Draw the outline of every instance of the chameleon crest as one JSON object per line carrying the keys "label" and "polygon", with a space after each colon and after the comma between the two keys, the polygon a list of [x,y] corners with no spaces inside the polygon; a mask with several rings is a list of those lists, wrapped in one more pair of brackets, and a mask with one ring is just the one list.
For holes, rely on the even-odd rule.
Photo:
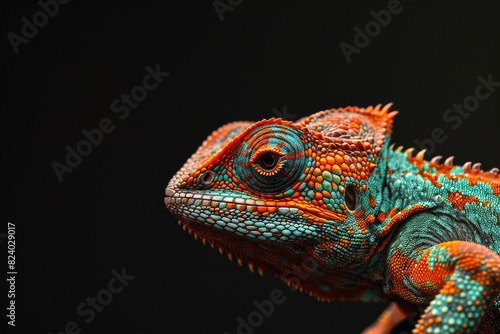
{"label": "chameleon crest", "polygon": [[[232,122],[213,132],[171,180],[166,190],[165,203],[169,211],[179,219],[179,224],[195,237],[242,263],[247,262],[251,271],[269,271],[292,286],[322,300],[394,301],[366,333],[385,333],[420,307],[426,307],[414,332],[493,333],[500,330],[500,211],[500,179],[497,168],[488,172],[480,170],[479,165],[454,166],[450,158],[440,165],[438,157],[425,162],[423,151],[412,157],[411,151],[389,146],[393,119],[397,112],[391,110],[390,105],[363,108],[351,107],[322,111],[294,122],[274,118],[255,122]],[[307,269],[299,279],[287,276],[291,269],[299,266]]]}

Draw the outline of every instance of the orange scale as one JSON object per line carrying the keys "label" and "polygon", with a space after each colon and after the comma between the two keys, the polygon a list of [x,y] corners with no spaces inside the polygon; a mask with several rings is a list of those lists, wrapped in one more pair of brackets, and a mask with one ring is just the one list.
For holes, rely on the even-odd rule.
{"label": "orange scale", "polygon": [[258,212],[262,213],[267,212],[267,207],[265,206],[258,206],[257,208],[257,212]]}
{"label": "orange scale", "polygon": [[332,156],[328,155],[326,158],[328,164],[331,165],[335,164],[336,162],[336,161]]}
{"label": "orange scale", "polygon": [[336,164],[335,163],[332,167],[332,172],[338,175],[342,173],[342,170],[340,166]]}
{"label": "orange scale", "polygon": [[268,209],[268,213],[271,214],[275,213],[279,210],[278,209],[277,207],[269,207]]}

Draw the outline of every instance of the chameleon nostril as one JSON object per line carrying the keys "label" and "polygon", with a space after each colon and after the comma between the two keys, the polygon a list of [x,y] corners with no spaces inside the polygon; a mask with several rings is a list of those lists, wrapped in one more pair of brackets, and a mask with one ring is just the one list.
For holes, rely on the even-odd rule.
{"label": "chameleon nostril", "polygon": [[199,175],[197,180],[197,184],[200,185],[205,186],[205,187],[210,185],[214,179],[215,177],[215,173],[212,171],[211,170],[207,170]]}

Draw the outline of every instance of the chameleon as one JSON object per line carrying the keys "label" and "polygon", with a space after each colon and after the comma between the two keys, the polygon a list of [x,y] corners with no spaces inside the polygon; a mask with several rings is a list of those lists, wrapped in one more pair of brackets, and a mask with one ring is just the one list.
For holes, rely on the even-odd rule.
{"label": "chameleon", "polygon": [[[393,328],[416,312],[418,316],[412,333],[500,333],[500,176],[498,168],[482,171],[480,163],[456,165],[453,157],[425,159],[425,149],[415,154],[413,148],[396,147],[391,141],[393,120],[398,112],[390,104],[364,107],[349,106],[320,111],[294,122],[276,118],[265,119],[257,122],[237,121],[222,126],[213,132],[170,180],[165,190],[164,202],[167,209],[191,235],[241,263],[246,262],[251,271],[268,272],[286,282],[293,288],[305,292],[321,301],[387,302],[387,308],[363,333],[390,333]],[[299,278],[288,275],[290,269],[301,265],[308,271]]]}

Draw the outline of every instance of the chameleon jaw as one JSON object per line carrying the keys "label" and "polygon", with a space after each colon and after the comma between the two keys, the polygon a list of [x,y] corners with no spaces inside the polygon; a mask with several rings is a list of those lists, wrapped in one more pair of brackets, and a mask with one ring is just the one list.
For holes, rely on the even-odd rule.
{"label": "chameleon jaw", "polygon": [[[322,217],[320,210],[297,203],[292,207],[288,201],[281,202],[239,197],[224,197],[215,192],[194,192],[187,190],[167,187],[165,191],[165,197],[164,201],[167,209],[181,220],[191,221],[197,225],[205,225],[210,226],[215,234],[222,230],[254,240],[277,242],[281,244],[296,240],[313,240],[318,239],[319,233],[322,224],[328,221]],[[340,220],[342,216],[334,215]]]}
{"label": "chameleon jaw", "polygon": [[[193,212],[183,210],[195,207],[198,209],[203,206],[207,210],[213,205],[218,208],[220,203],[216,201],[211,202],[208,195],[202,195],[198,194],[197,198],[186,196],[186,190],[166,188],[165,192],[166,196],[164,200],[167,207],[178,220],[178,224],[197,240],[201,240],[204,245],[209,245],[236,262],[242,267],[246,262],[251,272],[256,272],[261,275],[266,271],[277,277],[291,287],[316,298],[321,301],[342,300],[356,300],[358,292],[357,284],[352,283],[356,288],[349,287],[346,291],[337,291],[334,287],[336,281],[343,282],[341,274],[332,272],[322,257],[318,257],[314,250],[318,243],[324,241],[309,234],[309,238],[291,237],[284,242],[278,242],[260,235],[259,242],[255,242],[258,238],[254,235],[239,233],[235,230],[224,229],[219,225],[206,220],[211,219],[208,211],[204,211],[205,219],[200,219],[200,210],[196,213],[199,219],[195,218]],[[296,213],[292,215],[289,219],[301,217],[305,220],[296,224],[305,227],[316,228],[316,224],[305,224],[306,218],[298,214],[298,208]],[[304,257],[314,263],[314,270],[304,264]],[[256,215],[246,212],[250,215],[246,218],[257,220]],[[278,216],[272,216],[269,220],[276,220]],[[219,211],[213,211],[218,215],[223,216]],[[193,201],[199,201],[197,205],[193,205]],[[284,213],[277,213],[283,217]],[[257,232],[258,228],[251,231]]]}

